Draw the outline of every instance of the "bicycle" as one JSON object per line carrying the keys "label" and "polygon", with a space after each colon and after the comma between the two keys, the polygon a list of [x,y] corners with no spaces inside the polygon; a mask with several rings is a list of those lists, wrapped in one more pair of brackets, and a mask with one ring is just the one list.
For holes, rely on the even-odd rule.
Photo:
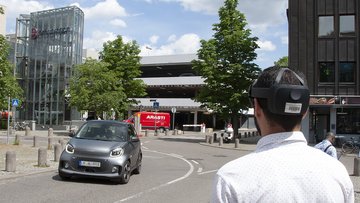
{"label": "bicycle", "polygon": [[25,130],[28,125],[29,127],[29,123],[25,121],[21,122],[15,122],[14,129],[17,130]]}
{"label": "bicycle", "polygon": [[354,137],[351,137],[350,140],[348,140],[342,144],[342,152],[346,154],[353,153],[353,152],[358,153],[360,148],[360,142],[359,140],[355,140]]}

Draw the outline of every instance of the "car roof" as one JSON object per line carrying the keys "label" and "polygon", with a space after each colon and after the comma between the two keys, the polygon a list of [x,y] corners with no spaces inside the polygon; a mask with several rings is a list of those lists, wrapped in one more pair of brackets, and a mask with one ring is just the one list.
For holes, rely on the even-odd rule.
{"label": "car roof", "polygon": [[100,123],[104,124],[105,123],[112,124],[116,123],[117,124],[124,125],[128,125],[130,124],[125,122],[113,120],[90,120],[86,122],[89,123]]}

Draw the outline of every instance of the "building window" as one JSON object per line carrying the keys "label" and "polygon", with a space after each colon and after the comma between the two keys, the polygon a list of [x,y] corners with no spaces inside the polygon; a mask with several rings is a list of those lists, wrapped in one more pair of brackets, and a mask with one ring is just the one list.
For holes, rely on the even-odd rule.
{"label": "building window", "polygon": [[353,62],[340,62],[339,69],[339,82],[348,83],[354,83],[355,81],[355,63]]}
{"label": "building window", "polygon": [[319,65],[319,82],[326,83],[334,83],[335,79],[335,67],[334,62],[320,62]]}
{"label": "building window", "polygon": [[339,33],[341,37],[346,36],[355,36],[355,16],[353,15],[342,15],[344,16],[340,16],[340,22]]}
{"label": "building window", "polygon": [[333,36],[334,32],[334,17],[332,16],[319,16],[319,25],[318,36],[321,37],[329,37]]}
{"label": "building window", "polygon": [[359,134],[360,132],[360,123],[358,119],[360,115],[360,109],[356,108],[339,108],[338,110],[337,108],[337,113],[336,120],[337,118],[336,125],[337,123],[336,132],[338,134]]}

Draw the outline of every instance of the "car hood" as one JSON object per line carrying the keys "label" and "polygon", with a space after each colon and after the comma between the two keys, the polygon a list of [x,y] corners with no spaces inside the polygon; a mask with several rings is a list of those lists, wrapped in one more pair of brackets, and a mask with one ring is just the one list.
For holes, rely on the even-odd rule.
{"label": "car hood", "polygon": [[93,155],[104,156],[102,155],[108,156],[111,150],[112,150],[118,147],[124,147],[126,144],[126,142],[116,142],[108,141],[94,140],[82,139],[72,138],[69,143],[73,146],[75,150],[75,154],[80,155]]}

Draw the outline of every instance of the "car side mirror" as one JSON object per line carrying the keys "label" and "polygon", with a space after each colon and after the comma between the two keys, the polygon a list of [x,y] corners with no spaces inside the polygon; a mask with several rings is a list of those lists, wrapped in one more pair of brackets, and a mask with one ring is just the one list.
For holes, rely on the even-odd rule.
{"label": "car side mirror", "polygon": [[136,136],[131,136],[131,141],[133,142],[137,142],[141,140]]}
{"label": "car side mirror", "polygon": [[70,131],[69,135],[67,136],[72,137],[76,136],[75,135],[75,132],[74,131]]}

